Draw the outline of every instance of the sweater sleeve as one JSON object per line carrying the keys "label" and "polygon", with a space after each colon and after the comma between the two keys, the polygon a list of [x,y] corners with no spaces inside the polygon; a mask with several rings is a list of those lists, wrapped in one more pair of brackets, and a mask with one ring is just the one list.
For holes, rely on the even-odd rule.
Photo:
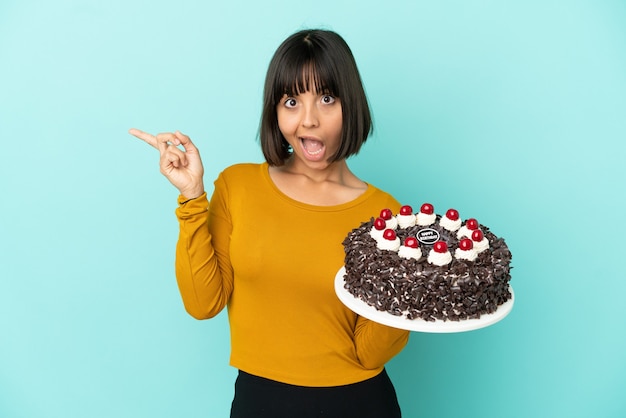
{"label": "sweater sleeve", "polygon": [[367,369],[373,369],[381,367],[403,349],[408,341],[410,332],[404,330],[393,328],[374,322],[363,317],[358,316],[355,330],[355,342],[357,358],[362,365]]}
{"label": "sweater sleeve", "polygon": [[230,239],[231,223],[226,208],[224,195],[226,191],[218,185],[218,178],[215,191],[209,204],[206,193],[196,199],[185,201],[182,196],[178,199],[179,207],[175,210],[179,223],[179,237],[176,248],[176,276],[179,289],[186,311],[196,319],[205,319],[214,317],[226,306],[233,289],[233,275],[228,252]]}

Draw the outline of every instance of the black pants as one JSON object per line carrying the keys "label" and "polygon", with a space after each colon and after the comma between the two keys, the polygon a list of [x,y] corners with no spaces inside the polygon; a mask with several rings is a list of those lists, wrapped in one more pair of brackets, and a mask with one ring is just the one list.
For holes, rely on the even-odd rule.
{"label": "black pants", "polygon": [[378,375],[365,381],[343,386],[325,387],[306,387],[290,385],[259,377],[240,371],[235,384],[235,394],[231,411],[231,418],[378,418],[401,418],[401,413],[394,387],[385,370]]}

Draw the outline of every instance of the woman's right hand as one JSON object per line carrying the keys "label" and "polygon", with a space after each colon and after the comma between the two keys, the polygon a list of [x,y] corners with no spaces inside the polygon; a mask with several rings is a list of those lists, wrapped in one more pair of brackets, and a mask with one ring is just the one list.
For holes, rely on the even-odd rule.
{"label": "woman's right hand", "polygon": [[[142,140],[158,150],[160,154],[160,171],[179,191],[185,198],[192,199],[199,197],[204,193],[203,177],[204,171],[199,152],[189,137],[177,131],[173,133],[161,133],[155,136],[134,128],[129,130],[130,134]],[[177,148],[180,144],[184,150]]]}

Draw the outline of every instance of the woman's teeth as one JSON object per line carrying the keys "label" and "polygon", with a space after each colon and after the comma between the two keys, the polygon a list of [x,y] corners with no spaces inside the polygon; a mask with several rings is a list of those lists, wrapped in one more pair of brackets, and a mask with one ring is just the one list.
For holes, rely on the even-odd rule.
{"label": "woman's teeth", "polygon": [[323,150],[323,143],[320,141],[310,139],[302,138],[301,139],[304,148],[307,152],[308,153],[312,155],[316,155],[322,152]]}

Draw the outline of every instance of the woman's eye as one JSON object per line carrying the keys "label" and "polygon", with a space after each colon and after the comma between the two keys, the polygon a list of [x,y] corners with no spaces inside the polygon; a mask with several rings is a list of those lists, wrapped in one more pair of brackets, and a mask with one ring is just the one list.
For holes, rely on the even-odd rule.
{"label": "woman's eye", "polygon": [[333,96],[329,95],[324,95],[322,98],[322,103],[326,104],[330,104],[335,102],[335,98]]}
{"label": "woman's eye", "polygon": [[295,107],[297,103],[297,101],[293,98],[288,98],[284,101],[284,105],[289,108]]}

